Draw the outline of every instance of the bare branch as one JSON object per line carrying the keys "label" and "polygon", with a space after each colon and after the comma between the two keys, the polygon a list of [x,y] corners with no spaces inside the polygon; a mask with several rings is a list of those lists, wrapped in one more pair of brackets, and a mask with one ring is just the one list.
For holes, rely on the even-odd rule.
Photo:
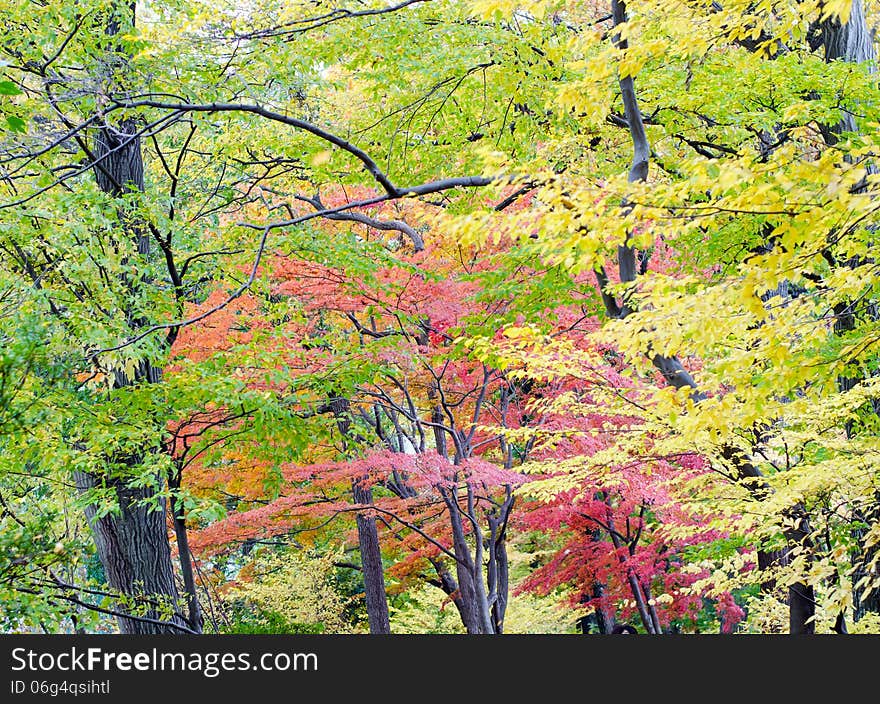
{"label": "bare branch", "polygon": [[181,102],[177,103],[166,103],[150,99],[129,101],[115,101],[115,106],[119,108],[132,109],[142,107],[149,107],[168,110],[179,113],[196,112],[216,113],[221,112],[239,112],[256,114],[267,119],[285,124],[312,134],[330,143],[351,154],[363,163],[366,169],[391,197],[400,195],[398,190],[370,156],[360,148],[344,139],[310,122],[269,110],[261,106],[242,103],[213,103],[201,104]]}
{"label": "bare branch", "polygon": [[334,9],[326,14],[285,23],[271,28],[248,33],[237,34],[236,39],[246,39],[265,38],[279,36],[289,36],[306,32],[342,20],[361,17],[389,14],[419,3],[429,2],[431,0],[404,0],[398,4],[384,7],[355,11],[339,8]]}
{"label": "bare branch", "polygon": [[[359,213],[350,213],[346,212],[324,216],[327,220],[348,221],[360,223],[377,230],[388,231],[398,231],[406,235],[413,243],[415,252],[424,251],[424,240],[417,231],[405,222],[398,220],[381,220]],[[309,203],[317,210],[326,210],[326,206],[321,202],[320,197],[317,195],[312,198],[301,196],[294,196],[299,200]]]}

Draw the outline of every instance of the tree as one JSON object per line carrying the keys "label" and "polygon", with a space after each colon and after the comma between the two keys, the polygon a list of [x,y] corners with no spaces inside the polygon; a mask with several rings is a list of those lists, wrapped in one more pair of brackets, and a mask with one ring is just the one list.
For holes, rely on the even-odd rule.
{"label": "tree", "polygon": [[[212,139],[221,132],[189,116],[218,114],[255,119],[252,124],[283,124],[350,154],[385,191],[376,202],[488,183],[481,177],[450,179],[401,188],[390,181],[365,151],[317,125],[248,103],[218,103],[209,97],[219,89],[209,74],[193,74],[192,90],[209,98],[207,103],[158,102],[152,92],[136,100],[144,79],[159,62],[148,56],[131,13],[117,13],[115,6],[99,3],[70,12],[45,7],[38,17],[27,15],[25,6],[12,8],[24,32],[4,47],[17,79],[9,84],[23,96],[18,110],[34,125],[25,142],[10,142],[10,200],[3,204],[12,218],[24,218],[29,227],[16,232],[10,245],[9,271],[26,274],[44,294],[49,312],[64,320],[85,377],[76,388],[59,388],[58,406],[76,400],[62,416],[52,445],[43,456],[44,462],[71,458],[110,586],[125,601],[143,598],[143,614],[122,605],[120,626],[126,631],[199,631],[200,617],[188,555],[185,516],[180,513],[180,473],[172,454],[165,451],[164,423],[153,419],[175,418],[159,385],[159,372],[179,329],[193,321],[177,320],[187,299],[198,296],[200,287],[216,273],[215,259],[240,254],[229,237],[216,249],[211,249],[209,227],[217,212],[261,200],[263,181],[283,181],[301,159],[258,156],[259,138],[242,149],[190,178],[185,170],[201,143],[195,135],[204,126]],[[189,608],[188,626],[179,612],[165,527],[165,496],[170,500]],[[46,227],[74,206],[77,226],[64,229],[70,242],[48,241]],[[222,309],[253,283],[267,237],[279,225],[271,224],[264,229],[249,279],[216,307]],[[149,139],[152,149],[148,156],[159,172],[145,185],[140,141]],[[50,54],[41,50],[34,28],[39,25],[61,37]],[[189,209],[181,199],[200,190],[210,190],[207,202]],[[27,133],[28,120],[11,114],[7,121],[13,132]],[[133,430],[126,435],[107,431],[122,416]],[[334,212],[319,210],[301,217],[303,222],[325,214],[334,215],[356,206],[348,204]],[[34,202],[47,214],[26,219]],[[189,46],[200,39],[184,36],[172,44]],[[158,4],[146,11],[149,18],[166,10]],[[107,403],[97,415],[88,407],[98,401]],[[137,114],[152,110],[161,115],[155,119]],[[228,163],[236,164],[236,173],[227,175]],[[97,191],[86,182],[93,172]],[[115,448],[106,456],[102,442]],[[67,429],[72,419],[79,435]],[[219,181],[203,188],[216,173]]]}
{"label": "tree", "polygon": [[[611,48],[599,49],[593,36],[582,41],[585,53],[616,62],[624,113],[608,118],[631,133],[633,156],[628,176],[586,186],[566,173],[536,194],[545,205],[537,229],[536,254],[583,269],[595,268],[611,323],[600,339],[619,347],[643,374],[649,361],[679,393],[660,392],[650,412],[667,414],[661,430],[689,438],[678,450],[696,449],[733,483],[748,490],[736,500],[759,504],[767,517],[768,542],[758,547],[761,568],[778,570],[778,582],[789,586],[790,633],[813,632],[816,602],[838,614],[847,609],[851,587],[835,581],[835,534],[859,528],[874,500],[863,481],[861,493],[837,493],[841,487],[822,472],[830,438],[844,426],[841,414],[862,414],[873,393],[868,379],[852,395],[836,398],[822,380],[837,377],[843,358],[823,322],[846,295],[831,282],[853,276],[838,247],[866,256],[870,246],[870,137],[853,133],[851,118],[847,145],[826,138],[823,125],[838,125],[851,97],[836,93],[831,102],[817,77],[840,90],[843,74],[865,77],[869,68],[835,63],[836,58],[868,59],[861,6],[777,8],[742,19],[738,7],[684,8],[660,16],[644,4],[630,3],[630,17],[621,3],[613,5],[617,33]],[[706,282],[705,272],[671,279],[650,271],[651,246],[659,241],[695,255],[696,264],[716,271]],[[583,114],[588,125],[606,117],[590,106],[607,104],[606,72],[579,94],[561,88],[560,99]],[[732,75],[755,70],[775,87],[770,101],[746,80],[744,92],[731,94]],[[681,49],[676,36],[716,36],[704,28],[722,29],[719,51],[707,53],[711,40]],[[827,508],[837,499],[856,509],[859,518],[838,524]],[[676,356],[695,353],[705,364],[700,385]],[[653,58],[671,53],[688,61],[682,68],[661,68]],[[636,74],[656,107],[640,109],[633,78]],[[798,405],[806,398],[821,407],[822,421]],[[730,120],[726,106],[738,101],[749,111]],[[620,284],[609,283],[605,264],[616,261]],[[859,294],[870,298],[874,283],[860,278]],[[867,109],[864,78],[859,85],[860,110]],[[672,107],[666,102],[677,85],[683,87]],[[869,370],[875,365],[871,355],[858,358]],[[796,475],[809,484],[791,492]],[[659,173],[649,179],[652,152]],[[789,435],[796,427],[803,433],[795,445]],[[822,40],[811,47],[807,39],[818,32]],[[825,45],[824,61],[812,52]],[[699,69],[689,59],[704,56]],[[571,238],[573,218],[580,237]],[[839,403],[840,414],[825,404]],[[826,607],[820,589],[832,602]]]}
{"label": "tree", "polygon": [[[725,628],[767,621],[785,601],[789,633],[846,629],[878,606],[877,384],[875,94],[870,8],[859,1],[775,3],[614,0],[607,4],[494,0],[369,3],[351,9],[331,3],[154,3],[122,7],[106,0],[50,8],[7,0],[10,34],[2,43],[0,281],[23,302],[6,325],[15,394],[7,408],[42,421],[37,445],[13,422],[4,436],[3,537],[28,534],[36,570],[27,574],[9,563],[10,582],[27,601],[41,579],[72,608],[110,611],[125,632],[200,632],[207,585],[198,557],[227,552],[234,573],[254,540],[320,539],[355,546],[371,631],[387,632],[397,593],[429,584],[451,601],[468,633],[502,633],[511,582],[508,548],[542,536],[523,589],[569,589],[578,605],[595,605],[606,629],[634,603],[644,630],[658,633],[718,610]],[[51,510],[29,527],[20,515],[38,499],[54,509],[86,508],[104,574],[86,571],[77,525],[56,553],[45,537],[63,534]]]}
{"label": "tree", "polygon": [[[522,481],[512,470],[514,450],[497,437],[483,437],[478,426],[487,414],[508,421],[521,408],[514,389],[492,369],[456,356],[449,331],[482,313],[486,301],[468,302],[467,294],[480,289],[466,279],[461,264],[436,242],[429,249],[395,257],[362,243],[367,255],[351,252],[344,267],[332,268],[310,261],[274,257],[272,299],[285,310],[286,328],[277,343],[286,375],[274,375],[273,391],[297,407],[300,417],[315,419],[314,439],[329,430],[340,446],[339,457],[323,455],[320,462],[301,462],[281,468],[286,482],[275,501],[211,527],[214,545],[229,541],[228,526],[236,525],[238,540],[284,533],[305,515],[330,515],[356,510],[367,602],[373,632],[387,616],[378,533],[372,533],[377,520],[387,526],[388,538],[412,554],[403,561],[420,572],[428,568],[428,579],[452,598],[469,632],[501,632],[508,592],[506,530],[513,503],[512,486]],[[193,328],[181,337],[182,351],[199,343],[199,329]],[[254,372],[253,382],[262,385],[265,370]],[[354,505],[342,499],[354,487]],[[365,542],[364,518],[373,522]],[[235,360],[223,344],[224,358]],[[480,559],[486,543],[487,565]],[[483,460],[490,455],[501,466]]]}

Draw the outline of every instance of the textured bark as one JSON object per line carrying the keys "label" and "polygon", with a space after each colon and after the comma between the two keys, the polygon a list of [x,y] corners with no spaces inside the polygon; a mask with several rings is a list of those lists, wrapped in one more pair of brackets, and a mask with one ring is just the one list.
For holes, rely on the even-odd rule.
{"label": "textured bark", "polygon": [[[361,559],[370,634],[387,634],[391,632],[380,545],[375,518],[359,512],[356,517],[359,547]],[[372,491],[355,480],[352,484],[353,497],[357,504],[368,506],[373,503]]]}
{"label": "textured bark", "polygon": [[473,564],[466,538],[460,509],[457,498],[457,493],[454,488],[450,493],[444,492],[443,496],[449,512],[453,538],[453,552],[456,557],[456,574],[461,602],[459,610],[463,624],[470,635],[484,633],[478,610]]}
{"label": "textured bark", "polygon": [[[619,87],[624,106],[624,111],[633,145],[633,156],[628,177],[630,183],[644,182],[648,176],[651,151],[635,92],[634,78],[630,76],[619,77]],[[626,242],[618,248],[618,268],[621,283],[634,282],[638,271],[636,252],[630,242],[629,233]],[[615,27],[624,24],[627,20],[626,4],[619,0],[612,0],[611,7]],[[624,318],[632,311],[625,296],[619,307],[619,317]],[[613,41],[621,51],[628,49],[628,41],[616,33]]]}
{"label": "textured bark", "polygon": [[509,564],[506,547],[506,540],[502,537],[498,539],[493,539],[492,546],[494,569],[493,584],[491,590],[493,597],[491,608],[492,621],[494,632],[500,634],[504,632],[504,620],[508,603],[509,583]]}
{"label": "textured bark", "polygon": [[842,24],[837,18],[826,20],[822,26],[822,40],[826,61],[841,60],[854,63],[869,63],[870,68],[874,70],[873,63],[876,58],[872,32],[868,27],[864,12],[862,0],[853,0],[849,18],[846,24]]}
{"label": "textured bark", "polygon": [[505,498],[501,505],[487,516],[490,532],[487,548],[489,559],[487,578],[492,632],[498,634],[504,633],[504,620],[508,603],[509,583],[509,563],[506,546],[506,538],[507,524],[515,502],[511,487],[507,487]]}
{"label": "textured bark", "polygon": [[[758,568],[763,572],[771,568],[776,565],[782,565],[787,559],[787,550],[778,550],[776,551],[759,551],[757,555],[758,559]],[[760,583],[761,591],[766,594],[770,594],[776,590],[777,584],[775,579],[771,578]]]}
{"label": "textured bark", "polygon": [[[100,559],[110,586],[135,602],[147,601],[153,605],[144,612],[139,611],[135,614],[157,620],[167,620],[167,616],[161,613],[156,602],[161,601],[176,610],[178,597],[174,576],[166,526],[164,502],[156,498],[150,489],[126,487],[123,482],[107,482],[116,492],[119,505],[119,514],[97,518],[94,505],[87,507],[86,512]],[[174,613],[168,626],[122,617],[117,618],[122,634],[160,634],[179,633],[183,631],[173,625],[187,627],[179,613]],[[75,472],[76,487],[82,492],[96,486],[96,479],[91,474]],[[157,501],[160,509],[154,510],[138,503],[146,500]]]}
{"label": "textured bark", "polygon": [[[864,64],[872,74],[876,71],[876,57],[872,34],[867,25],[861,0],[853,0],[850,16],[847,23],[843,24],[837,19],[830,19],[823,22],[820,29],[826,62],[839,61]],[[823,125],[822,130],[825,141],[831,145],[836,143],[840,134],[844,132],[858,132],[859,128],[854,115],[846,111],[837,125]],[[876,166],[871,162],[867,166],[869,173],[877,173]]]}
{"label": "textured bark", "polygon": [[[577,619],[575,623],[576,628],[580,634],[587,635],[597,634],[602,635],[607,635],[612,633],[615,626],[615,619],[613,610],[594,604],[593,611]],[[601,600],[605,594],[605,587],[602,583],[594,582],[592,590],[592,600]],[[591,600],[585,596],[581,598],[581,603],[585,603]],[[599,532],[592,533],[593,539],[599,539]],[[595,625],[595,634],[592,626]]]}
{"label": "textured bark", "polygon": [[856,623],[869,613],[880,613],[880,590],[875,589],[867,595],[862,587],[855,586],[861,579],[870,574],[876,579],[878,575],[878,567],[870,567],[870,561],[875,560],[880,552],[875,545],[872,549],[865,549],[862,543],[862,553],[852,575],[854,604],[853,619]]}
{"label": "textured bark", "polygon": [[[465,508],[461,506],[457,488],[441,489],[441,495],[449,512],[453,540],[452,551],[456,559],[456,568],[461,604],[456,604],[468,634],[500,634],[503,630],[503,622],[506,609],[509,580],[505,538],[507,518],[513,505],[513,498],[509,495],[495,515],[489,515],[490,537],[486,539],[477,521],[476,498],[472,485],[465,485]],[[472,532],[473,554],[468,539],[465,523],[470,526]],[[487,552],[488,565],[485,583],[483,572],[484,556]]]}
{"label": "textured bark", "polygon": [[96,160],[95,177],[98,185],[101,190],[114,196],[120,196],[130,191],[144,191],[144,169],[141,151],[141,144],[136,121],[130,118],[116,125],[104,125],[99,129],[94,142],[93,152]]}
{"label": "textured bark", "polygon": [[[880,590],[875,589],[869,593],[865,593],[864,587],[857,586],[861,579],[869,576],[873,578],[880,576],[880,561],[877,556],[880,552],[880,545],[876,544],[869,546],[865,543],[869,532],[863,528],[851,532],[859,549],[859,554],[855,561],[855,566],[851,578],[853,586],[853,619],[856,623],[868,613],[880,613]],[[863,522],[867,524],[880,518],[880,492],[875,493],[873,512],[863,517]]]}
{"label": "textured bark", "polygon": [[[611,634],[615,625],[615,621],[613,612],[597,606],[594,613],[598,630],[600,634]],[[597,582],[593,588],[593,595],[594,599],[600,599],[604,596],[605,588],[602,584]]]}
{"label": "textured bark", "polygon": [[474,564],[475,565],[473,582],[475,594],[475,601],[479,621],[480,633],[487,634],[495,633],[494,627],[491,616],[491,608],[486,586],[482,578],[482,563],[483,553],[482,540],[481,536],[476,536],[477,547]]}

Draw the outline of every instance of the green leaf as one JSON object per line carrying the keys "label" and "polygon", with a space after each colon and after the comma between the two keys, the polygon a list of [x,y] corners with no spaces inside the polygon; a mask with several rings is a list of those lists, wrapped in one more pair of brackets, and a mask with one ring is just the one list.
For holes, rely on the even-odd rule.
{"label": "green leaf", "polygon": [[22,93],[22,92],[13,82],[9,81],[0,81],[0,95],[18,95]]}
{"label": "green leaf", "polygon": [[15,132],[24,133],[26,130],[26,122],[20,118],[15,116],[7,115],[6,119],[9,129]]}

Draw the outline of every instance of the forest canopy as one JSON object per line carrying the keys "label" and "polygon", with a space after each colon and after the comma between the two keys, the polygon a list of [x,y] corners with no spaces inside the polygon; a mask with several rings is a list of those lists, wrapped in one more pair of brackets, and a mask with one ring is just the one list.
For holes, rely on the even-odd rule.
{"label": "forest canopy", "polygon": [[615,633],[625,625],[641,633],[880,633],[880,269],[878,262],[880,110],[875,37],[880,8],[874,0],[390,0],[77,0],[0,0],[0,475],[0,631],[11,633]]}

